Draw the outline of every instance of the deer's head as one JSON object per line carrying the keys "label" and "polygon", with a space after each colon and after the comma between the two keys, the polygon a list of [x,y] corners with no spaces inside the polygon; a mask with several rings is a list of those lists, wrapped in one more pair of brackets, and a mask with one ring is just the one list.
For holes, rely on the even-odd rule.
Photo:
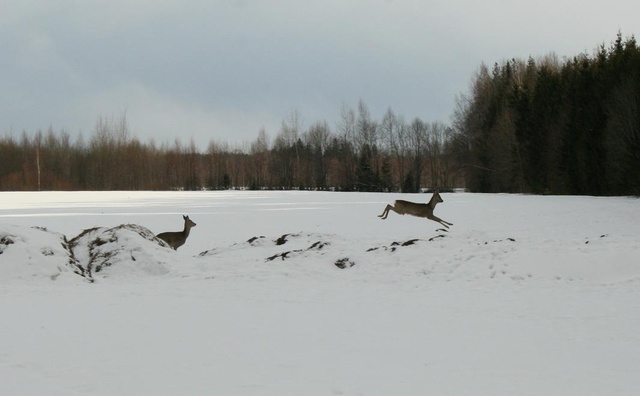
{"label": "deer's head", "polygon": [[444,202],[441,196],[440,197],[439,189],[436,189],[434,192],[432,199],[433,199],[435,203],[440,203]]}
{"label": "deer's head", "polygon": [[196,226],[196,222],[195,224],[192,220],[190,220],[188,216],[184,215],[183,214],[183,218],[185,221],[185,226],[187,226],[189,228]]}

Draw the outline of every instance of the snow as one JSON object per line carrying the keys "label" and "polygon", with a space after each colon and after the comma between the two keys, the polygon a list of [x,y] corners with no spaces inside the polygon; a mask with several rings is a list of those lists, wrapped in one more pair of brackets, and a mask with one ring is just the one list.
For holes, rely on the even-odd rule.
{"label": "snow", "polygon": [[[640,386],[640,199],[625,197],[526,196],[458,193],[446,194],[434,213],[454,225],[447,231],[433,221],[391,213],[385,221],[377,217],[386,204],[401,198],[425,203],[430,196],[390,194],[226,191],[222,192],[2,192],[0,200],[0,394],[97,395],[182,394],[267,395],[580,394],[636,394]],[[153,236],[160,232],[182,230],[184,214],[197,223],[184,246],[174,252]]]}

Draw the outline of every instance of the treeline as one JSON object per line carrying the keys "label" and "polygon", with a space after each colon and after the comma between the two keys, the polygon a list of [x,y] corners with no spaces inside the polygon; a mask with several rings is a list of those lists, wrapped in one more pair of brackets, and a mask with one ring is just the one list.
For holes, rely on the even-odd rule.
{"label": "treeline", "polygon": [[504,61],[490,69],[483,64],[472,80],[470,92],[458,100],[451,125],[415,119],[407,122],[390,108],[377,120],[361,100],[356,109],[344,106],[339,121],[334,127],[322,120],[304,127],[299,113],[294,112],[285,120],[273,140],[262,129],[254,141],[240,146],[212,141],[204,152],[194,144],[142,142],[131,136],[125,116],[117,120],[99,118],[88,142],[81,136],[73,141],[66,131],[47,131],[0,138],[0,190],[143,190],[248,188],[253,189],[331,189],[343,191],[392,191],[415,192],[425,188],[465,187],[476,192],[517,192],[551,194],[640,195],[640,50],[633,36],[624,41],[620,33],[610,46],[601,45],[592,56],[583,54],[561,61],[553,55],[538,59]]}
{"label": "treeline", "polygon": [[193,141],[186,145],[177,140],[172,144],[143,143],[131,135],[125,116],[117,120],[99,119],[88,142],[81,136],[73,141],[68,133],[51,129],[31,136],[24,132],[19,139],[6,135],[0,142],[0,190],[160,190],[183,189],[187,190],[240,188],[259,189],[331,189],[343,191],[418,191],[424,187],[449,187],[460,183],[450,163],[450,147],[452,130],[444,124],[437,122],[428,123],[417,118],[408,123],[389,109],[380,121],[373,120],[365,103],[359,102],[357,109],[343,107],[340,121],[334,130],[325,122],[317,122],[304,129],[298,112],[293,112],[285,121],[272,143],[265,130],[261,130],[255,140],[240,147],[212,141],[205,152],[197,148]]}
{"label": "treeline", "polygon": [[539,60],[530,58],[526,61],[513,59],[493,66],[492,70],[483,65],[473,80],[470,94],[459,101],[453,122],[456,133],[453,154],[459,163],[466,164],[468,188],[473,191],[490,192],[519,192],[567,194],[614,195],[640,195],[640,52],[634,36],[625,40],[618,33],[617,40],[608,47],[601,45],[591,57],[584,54],[562,61],[551,55]]}

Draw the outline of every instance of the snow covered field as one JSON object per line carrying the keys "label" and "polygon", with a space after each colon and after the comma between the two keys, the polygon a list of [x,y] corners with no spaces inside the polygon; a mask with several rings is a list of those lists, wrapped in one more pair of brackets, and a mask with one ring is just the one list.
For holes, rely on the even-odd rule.
{"label": "snow covered field", "polygon": [[[423,395],[427,394],[530,395],[633,395],[640,389],[640,200],[635,198],[553,197],[448,193],[434,213],[454,224],[447,233],[435,222],[391,213],[386,221],[376,217],[394,198],[426,202],[431,195],[370,194],[358,193],[224,191],[220,192],[76,192],[0,193],[0,394],[182,395]],[[151,234],[182,229],[184,213],[197,223],[185,245],[176,252],[160,245]],[[85,230],[101,227],[68,243]]]}

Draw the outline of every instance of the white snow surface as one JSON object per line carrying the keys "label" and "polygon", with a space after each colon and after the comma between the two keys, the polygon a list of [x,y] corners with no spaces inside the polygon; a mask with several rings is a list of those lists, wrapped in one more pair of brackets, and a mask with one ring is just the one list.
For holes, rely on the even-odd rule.
{"label": "white snow surface", "polygon": [[[447,193],[434,213],[454,224],[447,232],[434,221],[391,213],[386,221],[378,218],[385,205],[399,199],[427,202],[429,195],[304,192],[2,192],[0,200],[0,394],[95,395],[533,395],[635,395],[640,388],[640,199],[628,197],[537,196]],[[197,223],[184,246],[174,252],[153,236],[161,232],[182,230],[184,213]]]}

